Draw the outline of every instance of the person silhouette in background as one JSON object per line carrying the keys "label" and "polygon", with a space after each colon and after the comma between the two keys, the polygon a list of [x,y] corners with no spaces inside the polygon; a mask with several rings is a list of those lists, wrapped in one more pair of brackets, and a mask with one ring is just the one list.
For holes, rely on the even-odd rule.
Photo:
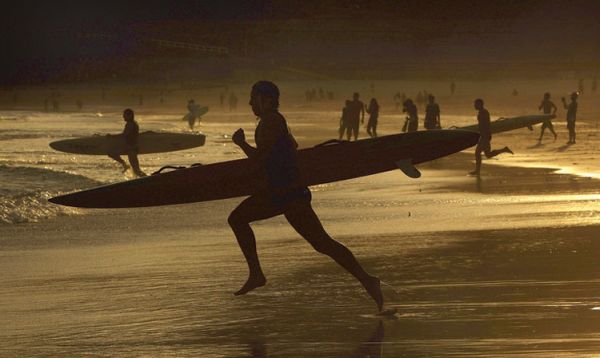
{"label": "person silhouette in background", "polygon": [[479,128],[480,138],[475,150],[476,163],[476,167],[474,171],[470,172],[471,175],[480,175],[480,171],[482,159],[481,153],[483,152],[487,158],[491,158],[503,153],[507,153],[514,154],[507,146],[499,150],[491,150],[491,141],[492,137],[490,115],[487,109],[484,108],[484,103],[482,99],[475,99],[474,106],[478,113],[477,119]]}
{"label": "person silhouette in background", "polygon": [[347,113],[347,122],[348,140],[350,140],[350,137],[353,136],[355,141],[358,139],[359,131],[360,124],[364,123],[364,117],[365,111],[363,102],[359,100],[359,93],[355,92],[353,95],[353,99],[354,100],[350,101]]}
{"label": "person silhouette in background", "polygon": [[[555,115],[557,108],[556,106],[550,99],[551,96],[549,92],[546,92],[542,101],[538,109],[543,111],[544,114],[550,114]],[[550,119],[545,119],[542,124],[540,136],[538,140],[541,144],[545,129],[548,128],[554,136],[554,140],[558,139],[557,138],[557,134],[554,130],[553,125]]]}
{"label": "person silhouette in background", "polygon": [[249,268],[249,276],[246,282],[234,295],[242,295],[266,284],[267,280],[261,268],[256,249],[256,241],[250,223],[283,214],[294,229],[319,252],[329,256],[360,282],[381,311],[384,304],[379,279],[368,274],[360,265],[350,250],[340,243],[332,239],[325,230],[311,205],[311,191],[300,182],[300,177],[296,154],[297,144],[290,132],[285,119],[278,109],[280,93],[278,88],[274,83],[267,81],[259,81],[253,85],[249,103],[253,112],[259,119],[255,132],[256,147],[250,146],[246,141],[243,129],[238,129],[232,136],[232,141],[242,149],[258,172],[248,172],[247,176],[256,175],[265,176],[267,181],[265,189],[256,192],[242,201],[230,215],[228,221],[235,235]]}
{"label": "person silhouette in background", "polygon": [[437,129],[441,129],[440,116],[440,110],[439,105],[435,101],[435,97],[429,93],[428,98],[428,103],[426,107],[425,119],[424,120],[424,125],[427,130]]}
{"label": "person silhouette in background", "polygon": [[569,140],[566,144],[575,144],[576,136],[575,127],[576,117],[578,106],[577,101],[579,93],[573,92],[570,97],[571,101],[572,102],[567,105],[566,101],[564,97],[561,98],[563,103],[564,108],[567,109],[567,113],[566,117],[567,123],[567,128],[569,132]]}
{"label": "person silhouette in background", "polygon": [[349,141],[351,136],[351,132],[348,128],[348,118],[349,114],[348,114],[350,106],[351,101],[346,99],[345,103],[345,107],[343,107],[339,125],[339,140],[342,140],[342,136],[343,137],[345,132],[347,131],[347,140]]}
{"label": "person silhouette in background", "polygon": [[[123,168],[123,172],[125,172],[131,167],[134,173],[138,177],[143,177],[147,175],[140,169],[137,156],[139,151],[138,145],[139,129],[139,124],[135,121],[133,109],[125,109],[123,113],[123,118],[126,123],[123,132],[116,136],[122,136],[124,140],[126,152],[129,160],[130,166],[126,164],[124,160],[120,156],[118,152],[108,154],[109,157],[121,164]],[[116,148],[117,152],[118,148]]]}
{"label": "person silhouette in background", "polygon": [[406,120],[402,128],[402,132],[413,132],[418,130],[418,115],[417,106],[413,103],[412,99],[408,98],[404,102],[403,112],[407,114]]}
{"label": "person silhouette in background", "polygon": [[377,128],[379,113],[379,105],[376,99],[372,98],[366,111],[369,115],[367,126],[367,133],[372,137],[377,137]]}

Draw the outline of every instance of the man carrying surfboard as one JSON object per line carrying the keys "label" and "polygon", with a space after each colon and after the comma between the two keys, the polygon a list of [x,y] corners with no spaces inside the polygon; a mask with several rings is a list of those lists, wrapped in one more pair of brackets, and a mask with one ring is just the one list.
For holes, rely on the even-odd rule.
{"label": "man carrying surfboard", "polygon": [[130,166],[126,164],[119,154],[113,153],[109,153],[108,156],[118,162],[123,166],[123,172],[127,171],[131,165],[131,167],[135,175],[139,177],[143,177],[147,175],[140,169],[138,158],[137,159],[138,149],[139,125],[135,120],[133,110],[129,109],[125,109],[123,113],[123,117],[126,124],[123,131],[120,135],[124,137],[129,162]]}
{"label": "man carrying surfboard", "polygon": [[479,176],[482,159],[481,153],[483,152],[487,158],[491,158],[503,153],[507,153],[514,154],[507,146],[499,150],[491,150],[491,141],[492,137],[491,128],[490,114],[484,107],[484,103],[482,99],[476,99],[474,103],[475,109],[479,111],[477,116],[480,138],[475,150],[476,163],[476,167],[474,171],[470,172],[470,174]]}
{"label": "man carrying surfboard", "polygon": [[242,295],[254,289],[265,285],[267,281],[263,272],[257,255],[255,237],[249,223],[283,214],[295,230],[319,252],[329,256],[350,273],[361,283],[381,311],[383,306],[383,298],[378,277],[370,275],[362,268],[350,250],[340,243],[332,239],[326,232],[311,205],[311,192],[307,187],[299,184],[299,175],[296,154],[297,143],[289,131],[286,120],[278,111],[279,101],[279,90],[274,83],[267,81],[260,81],[253,85],[249,103],[254,114],[260,119],[255,131],[256,148],[246,143],[244,131],[240,128],[233,134],[232,139],[254,163],[257,171],[247,175],[267,175],[268,186],[245,199],[230,215],[228,220],[249,267],[249,276],[247,282],[233,295]]}

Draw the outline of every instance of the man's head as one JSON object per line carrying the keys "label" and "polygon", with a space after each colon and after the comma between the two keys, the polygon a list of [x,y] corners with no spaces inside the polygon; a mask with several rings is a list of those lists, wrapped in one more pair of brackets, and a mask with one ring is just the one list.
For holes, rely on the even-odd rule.
{"label": "man's head", "polygon": [[429,104],[430,103],[434,103],[435,97],[433,95],[429,94],[428,97]]}
{"label": "man's head", "polygon": [[549,92],[546,92],[544,95],[544,99],[550,99],[551,96]]}
{"label": "man's head", "polygon": [[259,81],[253,85],[249,103],[255,115],[259,116],[265,113],[276,111],[279,106],[279,99],[280,93],[278,87],[273,83],[269,81]]}
{"label": "man's head", "polygon": [[572,101],[576,101],[578,99],[579,93],[577,92],[573,92],[570,97]]}
{"label": "man's head", "polygon": [[346,100],[345,103],[346,106],[350,106],[351,105],[351,101],[350,100]]}
{"label": "man's head", "polygon": [[477,110],[482,110],[484,107],[484,103],[482,99],[479,98],[474,101],[474,108]]}
{"label": "man's head", "polygon": [[355,101],[359,99],[359,93],[357,92],[356,91],[353,95],[353,100],[355,100]]}
{"label": "man's head", "polygon": [[134,114],[133,110],[128,108],[129,109],[125,109],[123,113],[123,119],[128,122],[129,121],[133,121],[134,119]]}

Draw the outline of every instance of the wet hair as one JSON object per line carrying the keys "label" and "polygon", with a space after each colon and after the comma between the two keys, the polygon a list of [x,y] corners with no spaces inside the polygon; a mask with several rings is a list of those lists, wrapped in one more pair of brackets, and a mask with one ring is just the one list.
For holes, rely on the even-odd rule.
{"label": "wet hair", "polygon": [[378,105],[378,103],[376,99],[375,98],[371,98],[370,103],[370,105]]}
{"label": "wet hair", "polygon": [[356,93],[353,93],[353,98],[359,98],[359,96],[360,96],[358,92],[354,92]]}
{"label": "wet hair", "polygon": [[428,97],[428,99],[433,101],[435,98],[432,94],[429,94]]}
{"label": "wet hair", "polygon": [[550,96],[551,96],[549,92],[545,92],[547,93],[544,93],[544,97],[546,98],[550,98]]}
{"label": "wet hair", "polygon": [[480,103],[483,107],[484,102],[481,98],[477,98],[475,101],[475,103]]}
{"label": "wet hair", "polygon": [[273,101],[273,106],[276,110],[279,106],[279,99],[280,93],[278,87],[274,83],[269,81],[262,80],[255,83],[252,87],[252,92],[258,94],[262,96],[271,98]]}
{"label": "wet hair", "polygon": [[350,100],[346,100],[345,103],[346,107],[347,106],[351,104],[351,101]]}
{"label": "wet hair", "polygon": [[134,117],[134,111],[132,109],[128,108],[124,110],[123,114],[124,118],[129,118],[133,119]]}

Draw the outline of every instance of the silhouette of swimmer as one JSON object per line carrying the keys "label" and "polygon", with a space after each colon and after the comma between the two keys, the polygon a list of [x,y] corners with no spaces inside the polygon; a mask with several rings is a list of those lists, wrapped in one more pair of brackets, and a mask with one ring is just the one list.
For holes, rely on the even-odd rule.
{"label": "silhouette of swimmer", "polygon": [[349,130],[348,129],[348,124],[349,120],[348,118],[349,114],[348,113],[350,106],[351,101],[350,100],[346,100],[345,102],[345,106],[342,110],[342,115],[340,119],[339,136],[339,140],[342,140],[344,133],[348,130],[347,136],[347,140],[350,140],[351,135],[351,131]]}
{"label": "silhouette of swimmer", "polygon": [[566,144],[575,144],[576,137],[575,126],[577,110],[578,106],[577,101],[579,93],[573,92],[570,97],[571,101],[572,102],[567,105],[566,101],[564,97],[561,98],[564,108],[567,109],[567,113],[566,117],[567,123],[567,128],[569,132],[569,140]]}
{"label": "silhouette of swimmer", "polygon": [[364,117],[365,111],[363,102],[359,100],[359,93],[355,92],[353,95],[353,100],[349,102],[348,108],[347,115],[347,123],[348,139],[349,141],[352,135],[356,141],[358,139],[358,135],[360,123],[364,123]]}
{"label": "silhouette of swimmer", "polygon": [[[557,110],[556,106],[550,99],[551,96],[550,93],[546,92],[542,101],[538,109],[543,111],[544,114],[555,114]],[[554,136],[554,140],[558,139],[557,138],[557,134],[554,130],[553,125],[550,119],[543,120],[543,122],[539,139],[537,140],[541,143],[544,133],[544,132],[547,127]]]}
{"label": "silhouette of swimmer", "polygon": [[256,249],[255,236],[250,226],[251,222],[262,220],[283,214],[294,229],[319,252],[329,256],[360,282],[381,311],[383,306],[383,299],[379,279],[368,274],[360,265],[350,250],[340,243],[332,239],[326,232],[311,205],[311,193],[309,189],[298,182],[299,176],[296,158],[297,143],[289,131],[285,118],[279,112],[279,90],[274,83],[267,81],[259,81],[253,85],[249,103],[254,113],[260,119],[255,131],[256,148],[246,143],[244,131],[240,128],[233,134],[232,139],[259,168],[264,171],[268,180],[267,189],[258,192],[243,200],[229,216],[228,221],[234,233],[248,265],[249,275],[247,282],[233,295],[242,295],[254,289],[265,285],[267,281],[260,265]]}
{"label": "silhouette of swimmer", "polygon": [[476,167],[474,171],[470,172],[471,175],[479,175],[482,161],[481,153],[483,152],[487,158],[491,158],[503,153],[507,153],[514,154],[507,146],[499,150],[491,150],[491,142],[492,136],[491,129],[490,114],[484,107],[484,103],[482,99],[476,99],[474,103],[475,110],[478,110],[478,114],[477,118],[479,127],[480,138],[475,150],[476,163]]}
{"label": "silhouette of swimmer", "polygon": [[426,107],[426,112],[424,121],[424,125],[427,130],[436,129],[441,129],[440,116],[440,110],[439,105],[435,101],[435,97],[429,93],[428,98],[428,103]]}
{"label": "silhouette of swimmer", "polygon": [[377,128],[379,113],[379,105],[376,99],[372,98],[370,101],[369,105],[365,111],[369,114],[369,118],[367,124],[367,133],[372,137],[377,137]]}
{"label": "silhouette of swimmer", "polygon": [[134,117],[134,112],[130,108],[123,111],[123,118],[126,123],[123,132],[119,135],[124,137],[125,141],[126,149],[130,166],[125,163],[118,153],[109,153],[108,156],[121,164],[123,168],[123,172],[127,171],[131,167],[134,173],[138,177],[143,177],[147,175],[140,169],[137,155],[139,151],[138,144],[139,130],[139,126]]}
{"label": "silhouette of swimmer", "polygon": [[418,130],[418,116],[417,107],[409,97],[404,103],[403,112],[407,113],[406,119],[401,132],[413,132]]}

